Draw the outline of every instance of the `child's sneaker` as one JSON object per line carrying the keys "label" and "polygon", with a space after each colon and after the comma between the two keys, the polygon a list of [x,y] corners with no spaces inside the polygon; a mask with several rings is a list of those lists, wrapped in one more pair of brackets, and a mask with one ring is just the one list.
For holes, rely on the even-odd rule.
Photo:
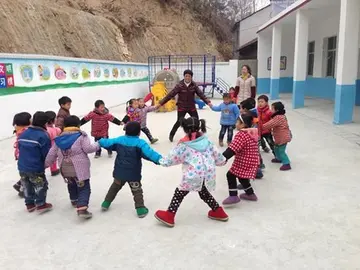
{"label": "child's sneaker", "polygon": [[240,202],[240,198],[237,196],[229,196],[229,197],[225,199],[222,203],[224,206],[229,206],[234,205]]}
{"label": "child's sneaker", "polygon": [[265,169],[266,167],[264,163],[263,163],[262,164],[261,163],[259,167],[261,168],[259,169]]}
{"label": "child's sneaker", "polygon": [[257,201],[258,199],[255,193],[254,193],[250,195],[249,195],[245,193],[244,193],[240,195],[240,198],[244,200],[253,201]]}
{"label": "child's sneaker", "polygon": [[152,144],[156,144],[154,143],[158,142],[158,139],[156,138],[153,139],[149,142]]}
{"label": "child's sneaker", "polygon": [[101,155],[96,153],[94,157],[96,159],[100,158],[101,156]]}
{"label": "child's sneaker", "polygon": [[51,176],[56,176],[60,174],[60,170],[59,169],[51,172]]}
{"label": "child's sneaker", "polygon": [[216,211],[211,210],[208,212],[208,216],[210,219],[222,221],[228,221],[229,217],[228,216],[225,212],[222,207],[220,207],[215,210]]}
{"label": "child's sneaker", "polygon": [[148,208],[144,207],[139,207],[141,208],[137,208],[136,211],[139,218],[143,218],[147,215],[149,211]]}
{"label": "child's sneaker", "polygon": [[282,171],[286,171],[291,170],[291,168],[290,164],[285,164],[281,166],[280,169]]}
{"label": "child's sneaker", "polygon": [[78,217],[86,219],[88,219],[92,218],[92,213],[90,212],[86,209],[84,210],[78,210],[77,213],[78,213]]}
{"label": "child's sneaker", "polygon": [[112,152],[108,152],[108,158],[112,158],[113,155]]}
{"label": "child's sneaker", "polygon": [[281,160],[280,160],[276,158],[275,158],[270,161],[273,163],[281,163]]}
{"label": "child's sneaker", "polygon": [[13,188],[19,193],[21,190],[21,185],[17,183],[13,185]]}
{"label": "child's sneaker", "polygon": [[220,147],[224,147],[224,145],[223,141],[219,141],[219,145]]}
{"label": "child's sneaker", "polygon": [[52,204],[48,203],[44,203],[46,204],[39,206],[36,208],[37,212],[41,214],[52,210],[53,207]]}
{"label": "child's sneaker", "polygon": [[261,169],[259,168],[258,167],[256,174],[255,179],[262,179],[264,175],[263,174]]}
{"label": "child's sneaker", "polygon": [[20,198],[24,198],[25,196],[23,191],[20,191],[18,194],[18,195]]}
{"label": "child's sneaker", "polygon": [[75,208],[77,208],[77,201],[71,201],[71,205]]}
{"label": "child's sneaker", "polygon": [[111,204],[110,202],[106,201],[104,201],[101,206],[102,211],[107,211],[109,208]]}
{"label": "child's sneaker", "polygon": [[267,147],[263,148],[263,150],[265,153],[269,153],[270,151],[271,150]]}
{"label": "child's sneaker", "polygon": [[28,204],[27,206],[26,204],[27,211],[31,213],[32,211],[33,213],[36,209],[36,205],[34,204]]}
{"label": "child's sneaker", "polygon": [[169,211],[158,210],[154,215],[156,219],[165,225],[169,227],[174,227],[175,223],[175,213],[173,213]]}

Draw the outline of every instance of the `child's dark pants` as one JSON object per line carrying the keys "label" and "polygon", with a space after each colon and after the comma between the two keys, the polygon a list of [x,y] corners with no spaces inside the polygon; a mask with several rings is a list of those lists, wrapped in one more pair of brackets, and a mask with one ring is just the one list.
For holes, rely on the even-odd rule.
{"label": "child's dark pants", "polygon": [[150,142],[153,140],[153,137],[150,131],[147,127],[143,127],[142,129],[141,127],[141,131],[146,135]]}
{"label": "child's dark pants", "polygon": [[226,132],[227,134],[227,142],[230,143],[232,142],[233,137],[234,125],[221,125],[221,128],[219,136],[219,141],[221,141],[222,142],[224,138]]}
{"label": "child's dark pants", "polygon": [[143,192],[142,186],[140,181],[136,182],[130,182],[118,180],[114,179],[114,181],[110,187],[107,194],[104,200],[111,203],[115,198],[117,194],[122,188],[126,183],[128,183],[130,188],[133,195],[135,206],[136,209],[145,207],[144,203]]}
{"label": "child's dark pants", "polygon": [[[106,139],[110,137],[107,136],[105,137],[95,137],[95,142],[99,141],[100,139],[104,138]],[[97,151],[96,152],[96,156],[101,156],[101,152],[102,152],[101,148]],[[111,150],[107,150],[109,155],[112,155],[112,151]]]}
{"label": "child's dark pants", "polygon": [[265,134],[261,135],[261,145],[262,149],[264,149],[268,146],[266,146],[266,141],[272,151],[275,157],[274,147],[275,145],[272,134],[270,132],[269,134]]}
{"label": "child's dark pants", "polygon": [[32,173],[20,172],[21,182],[21,183],[24,188],[25,204],[28,205],[32,205],[41,206],[45,204],[46,203],[46,199],[48,187],[48,182],[46,178],[45,173]]}
{"label": "child's dark pants", "polygon": [[[229,171],[228,170],[227,177],[229,191],[229,195],[232,196],[236,196],[238,195],[237,182],[237,176],[236,176],[232,173]],[[254,191],[250,183],[250,179],[238,178],[244,190],[247,195],[251,195],[254,194]]]}
{"label": "child's dark pants", "polygon": [[[168,208],[168,212],[176,213],[180,205],[187,194],[189,194],[189,191],[180,190],[179,188],[176,188],[174,194],[174,195]],[[201,199],[214,211],[220,207],[219,205],[215,199],[207,189],[203,183],[202,190],[198,192]]]}
{"label": "child's dark pants", "polygon": [[76,202],[77,204],[77,208],[80,209],[87,209],[88,207],[91,192],[90,181],[91,180],[86,180],[80,181],[76,178],[66,178],[68,190],[71,202]]}

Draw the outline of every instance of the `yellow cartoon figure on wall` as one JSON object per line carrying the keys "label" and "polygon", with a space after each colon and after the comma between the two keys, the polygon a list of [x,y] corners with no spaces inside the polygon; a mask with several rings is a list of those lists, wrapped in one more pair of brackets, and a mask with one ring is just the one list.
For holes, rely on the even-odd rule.
{"label": "yellow cartoon figure on wall", "polygon": [[39,65],[38,66],[38,72],[40,80],[44,80],[45,81],[49,80],[51,75],[50,74],[50,70],[47,66]]}
{"label": "yellow cartoon figure on wall", "polygon": [[82,75],[83,79],[89,79],[91,75],[90,69],[89,71],[86,67],[83,67],[82,70]]}
{"label": "yellow cartoon figure on wall", "polygon": [[114,78],[118,78],[119,74],[119,70],[117,68],[113,68],[112,73]]}

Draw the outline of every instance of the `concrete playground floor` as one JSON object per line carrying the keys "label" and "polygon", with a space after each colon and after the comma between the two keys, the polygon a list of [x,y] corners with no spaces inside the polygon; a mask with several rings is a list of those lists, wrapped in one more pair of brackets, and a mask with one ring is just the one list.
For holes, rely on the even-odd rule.
{"label": "concrete playground floor", "polygon": [[[359,176],[360,158],[360,147],[356,138],[360,131],[360,123],[335,127],[321,112],[332,106],[322,101],[307,101],[307,108],[295,111],[289,109],[287,114],[294,138],[287,149],[294,169],[289,172],[280,172],[278,165],[270,164],[271,154],[262,153],[266,166],[264,179],[253,181],[253,186],[259,198],[258,202],[242,202],[235,208],[227,209],[230,219],[226,224],[207,219],[208,207],[200,200],[197,194],[188,194],[178,212],[174,229],[160,226],[153,216],[156,209],[166,209],[181,176],[181,167],[162,168],[145,161],[143,169],[143,184],[146,204],[151,213],[144,219],[137,218],[129,188],[125,186],[119,194],[107,213],[100,212],[100,205],[112,181],[113,160],[106,156],[96,160],[92,159],[92,190],[90,208],[94,215],[92,219],[87,221],[79,220],[69,201],[66,186],[61,177],[49,177],[50,188],[47,200],[55,205],[53,211],[43,215],[26,213],[23,200],[19,199],[11,186],[19,179],[13,156],[13,139],[0,142],[0,189],[2,193],[0,200],[1,239],[0,244],[0,269],[82,269],[176,270],[231,269],[337,269],[360,269],[360,180]],[[167,154],[173,145],[168,140],[168,133],[176,118],[176,112],[168,113],[153,113],[148,115],[149,128],[160,141],[154,148],[162,154]],[[208,136],[216,143],[219,129],[219,114],[207,109],[200,111],[200,116],[208,121]],[[220,203],[227,195],[226,172],[232,162],[217,170],[217,189],[213,194]],[[122,127],[111,125],[111,136],[123,135]],[[110,109],[115,116],[123,117],[124,106]],[[176,140],[182,136],[182,131],[178,130]],[[284,96],[285,103],[289,104],[289,96]],[[88,123],[85,130],[91,129]]]}

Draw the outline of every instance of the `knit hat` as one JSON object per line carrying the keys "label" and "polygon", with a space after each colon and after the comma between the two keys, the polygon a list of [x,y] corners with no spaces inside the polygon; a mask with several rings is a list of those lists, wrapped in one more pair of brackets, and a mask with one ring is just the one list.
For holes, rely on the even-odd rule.
{"label": "knit hat", "polygon": [[140,123],[136,122],[130,122],[126,124],[125,131],[126,135],[131,136],[139,136],[140,134],[141,128]]}
{"label": "knit hat", "polygon": [[37,111],[33,116],[33,118],[32,125],[38,127],[45,128],[48,121],[48,117],[45,112],[41,111]]}
{"label": "knit hat", "polygon": [[192,78],[193,76],[193,72],[190,70],[185,70],[183,74],[185,76],[187,74],[191,75]]}

